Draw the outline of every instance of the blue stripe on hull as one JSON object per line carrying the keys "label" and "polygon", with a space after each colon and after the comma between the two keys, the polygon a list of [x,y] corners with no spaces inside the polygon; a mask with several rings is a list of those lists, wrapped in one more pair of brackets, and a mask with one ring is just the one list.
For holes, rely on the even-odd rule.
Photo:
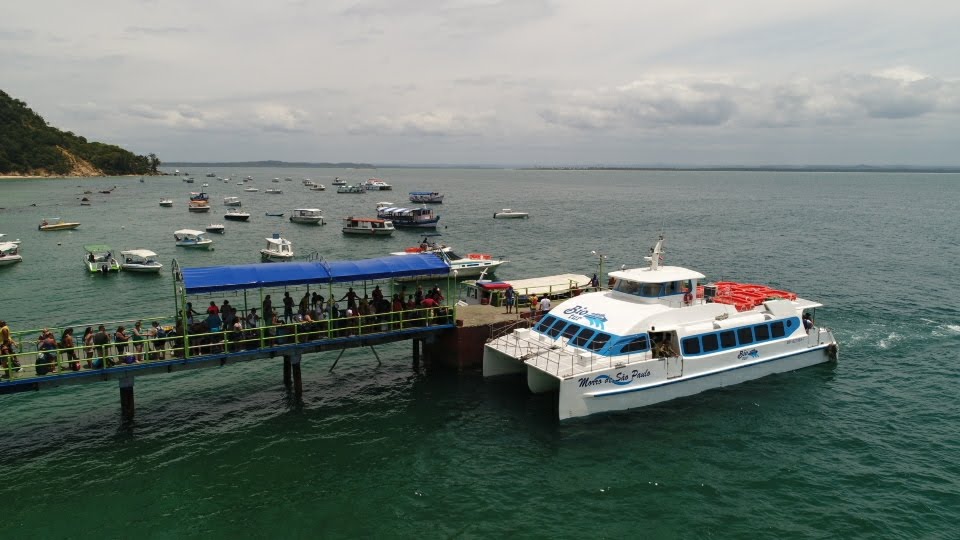
{"label": "blue stripe on hull", "polygon": [[654,389],[674,384],[686,382],[706,377],[721,375],[740,369],[755,367],[760,365],[785,359],[819,350],[825,350],[830,344],[814,347],[805,350],[792,353],[753,363],[736,366],[722,370],[688,377],[683,377],[650,385],[637,388],[614,390],[607,392],[591,394],[585,394],[585,396],[594,397],[604,397]]}

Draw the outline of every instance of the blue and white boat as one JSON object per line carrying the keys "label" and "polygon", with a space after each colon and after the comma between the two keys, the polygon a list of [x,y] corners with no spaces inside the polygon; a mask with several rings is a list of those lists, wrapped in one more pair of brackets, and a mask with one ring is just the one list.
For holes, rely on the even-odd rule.
{"label": "blue and white boat", "polygon": [[443,202],[444,195],[438,192],[432,191],[416,191],[409,193],[409,201],[416,203],[434,203],[439,204]]}
{"label": "blue and white boat", "polygon": [[392,221],[395,227],[400,228],[431,228],[435,229],[440,218],[433,210],[424,206],[420,208],[409,208],[385,206],[378,206],[377,210],[378,218]]}
{"label": "blue and white boat", "polygon": [[484,345],[483,372],[485,377],[515,373],[525,374],[529,389],[535,393],[558,392],[560,419],[645,406],[837,359],[838,344],[829,328],[815,326],[810,312],[822,304],[786,292],[755,285],[742,285],[750,293],[730,294],[713,284],[699,286],[704,275],[686,268],[661,265],[664,244],[662,236],[651,252],[649,267],[610,272],[614,281],[610,289],[576,296],[555,306],[533,328],[515,330]]}

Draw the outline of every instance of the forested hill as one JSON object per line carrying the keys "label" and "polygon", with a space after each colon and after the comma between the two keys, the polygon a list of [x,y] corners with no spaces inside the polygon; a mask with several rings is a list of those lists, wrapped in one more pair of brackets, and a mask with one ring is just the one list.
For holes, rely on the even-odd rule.
{"label": "forested hill", "polygon": [[0,175],[71,176],[121,175],[130,174],[156,174],[161,161],[153,154],[146,156],[138,155],[114,145],[88,141],[83,137],[49,126],[45,120],[21,101],[0,90]]}

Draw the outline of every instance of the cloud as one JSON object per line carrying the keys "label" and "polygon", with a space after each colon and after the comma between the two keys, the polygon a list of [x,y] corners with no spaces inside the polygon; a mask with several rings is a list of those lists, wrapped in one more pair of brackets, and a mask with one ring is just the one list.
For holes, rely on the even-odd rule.
{"label": "cloud", "polygon": [[265,131],[288,132],[298,132],[305,131],[307,126],[308,114],[302,110],[284,105],[272,103],[268,103],[260,105],[255,108],[255,112],[253,126]]}
{"label": "cloud", "polygon": [[159,107],[147,104],[135,104],[124,108],[121,112],[127,116],[142,119],[168,127],[181,129],[200,130],[219,127],[225,116],[218,112],[201,111],[189,105],[178,105],[171,107]]}
{"label": "cloud", "polygon": [[381,115],[357,122],[348,128],[349,132],[355,134],[382,135],[460,136],[479,135],[492,120],[494,116],[491,112],[471,113],[460,113],[449,111],[436,111],[415,113],[398,116],[391,116]]}
{"label": "cloud", "polygon": [[583,90],[557,98],[554,104],[538,111],[545,122],[580,130],[650,128],[669,126],[690,126],[709,127],[730,126],[756,128],[851,124],[866,119],[906,120],[934,113],[956,114],[960,103],[960,83],[929,77],[908,68],[901,67],[870,74],[842,74],[818,80],[802,78],[780,83],[738,81],[733,75],[720,78],[682,76],[652,77],[637,80],[618,87]]}
{"label": "cloud", "polygon": [[160,27],[130,26],[125,29],[125,33],[135,36],[149,35],[156,36],[165,36],[170,35],[185,34],[190,31],[185,27],[174,26]]}

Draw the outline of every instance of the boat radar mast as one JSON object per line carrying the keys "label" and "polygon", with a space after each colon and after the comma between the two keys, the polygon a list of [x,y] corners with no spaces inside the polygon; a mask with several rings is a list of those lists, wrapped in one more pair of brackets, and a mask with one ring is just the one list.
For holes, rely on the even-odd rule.
{"label": "boat radar mast", "polygon": [[664,251],[663,246],[664,236],[661,234],[656,244],[650,251],[651,255],[643,258],[647,261],[650,261],[650,270],[654,271],[658,270],[663,260],[663,253]]}

